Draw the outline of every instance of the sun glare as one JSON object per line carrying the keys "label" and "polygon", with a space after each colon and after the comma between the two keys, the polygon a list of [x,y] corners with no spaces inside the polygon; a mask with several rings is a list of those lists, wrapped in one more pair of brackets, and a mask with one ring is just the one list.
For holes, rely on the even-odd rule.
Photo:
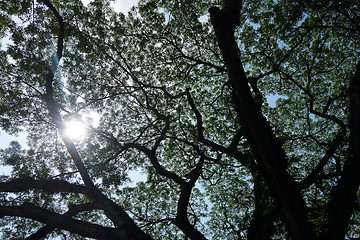
{"label": "sun glare", "polygon": [[85,139],[89,134],[90,133],[92,128],[96,128],[99,126],[101,117],[97,112],[93,111],[88,111],[80,115],[79,114],[77,119],[68,119],[64,121],[65,125],[65,136],[70,139],[74,141],[81,141]]}
{"label": "sun glare", "polygon": [[78,120],[71,120],[65,123],[66,128],[65,133],[65,135],[70,139],[78,141],[83,139],[87,136],[88,132],[88,129],[85,124]]}

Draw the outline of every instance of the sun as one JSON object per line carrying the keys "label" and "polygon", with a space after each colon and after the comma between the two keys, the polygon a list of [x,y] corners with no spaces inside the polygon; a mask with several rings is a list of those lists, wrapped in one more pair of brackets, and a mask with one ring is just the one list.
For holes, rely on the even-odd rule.
{"label": "sun", "polygon": [[79,141],[84,139],[88,134],[88,129],[87,127],[82,121],[78,120],[70,120],[66,122],[65,123],[65,136],[69,138],[74,141]]}

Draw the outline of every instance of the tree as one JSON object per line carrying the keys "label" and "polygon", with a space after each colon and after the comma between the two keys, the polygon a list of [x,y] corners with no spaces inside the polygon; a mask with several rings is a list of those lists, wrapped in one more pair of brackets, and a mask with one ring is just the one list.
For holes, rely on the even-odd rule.
{"label": "tree", "polygon": [[[0,185],[1,197],[0,213],[4,239],[35,239],[61,237],[69,239],[205,239],[339,239],[359,237],[360,131],[360,39],[360,6],[352,1],[234,1],[177,1],[143,0],[126,15],[114,12],[107,1],[94,0],[86,8],[78,1],[7,1],[1,3],[1,37],[10,36],[9,46],[1,49],[0,118],[1,128],[11,134],[26,130],[29,134],[29,147],[25,149],[15,142],[1,152],[2,163],[12,167],[11,176],[2,176]],[[69,120],[81,121],[89,131],[86,139],[76,140],[65,134]],[[141,172],[147,179],[129,186],[129,173],[132,169]],[[91,112],[101,116],[99,125],[94,124]],[[270,99],[276,99],[276,104],[268,104]]]}

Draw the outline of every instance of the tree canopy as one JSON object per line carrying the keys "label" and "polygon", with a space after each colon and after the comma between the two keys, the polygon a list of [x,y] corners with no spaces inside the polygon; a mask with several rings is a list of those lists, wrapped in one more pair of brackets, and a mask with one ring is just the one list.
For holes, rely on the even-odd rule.
{"label": "tree canopy", "polygon": [[[28,146],[24,148],[12,141],[8,148],[0,150],[0,159],[3,165],[12,167],[11,173],[0,177],[0,225],[3,239],[121,239],[125,240],[168,239],[247,239],[251,240],[270,239],[351,239],[360,237],[360,203],[359,199],[360,169],[360,5],[351,0],[338,1],[328,0],[207,1],[191,0],[141,0],[127,15],[113,11],[108,0],[93,0],[86,7],[78,0],[49,0],[31,1],[5,0],[0,3],[0,36],[3,40],[0,55],[0,128],[11,135],[25,130],[28,134]],[[67,134],[70,121],[76,121],[86,128],[86,136],[75,138]],[[143,177],[132,184],[130,175],[134,172]]]}

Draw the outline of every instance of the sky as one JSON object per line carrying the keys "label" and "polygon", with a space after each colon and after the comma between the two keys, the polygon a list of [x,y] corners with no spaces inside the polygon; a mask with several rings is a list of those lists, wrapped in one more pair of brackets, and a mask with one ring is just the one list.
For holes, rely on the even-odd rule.
{"label": "sky", "polygon": [[[133,6],[137,4],[138,0],[115,0],[111,5],[114,9],[115,11],[120,12],[127,13],[130,9]],[[85,4],[83,5],[87,5],[90,1],[91,0],[80,0]]]}

